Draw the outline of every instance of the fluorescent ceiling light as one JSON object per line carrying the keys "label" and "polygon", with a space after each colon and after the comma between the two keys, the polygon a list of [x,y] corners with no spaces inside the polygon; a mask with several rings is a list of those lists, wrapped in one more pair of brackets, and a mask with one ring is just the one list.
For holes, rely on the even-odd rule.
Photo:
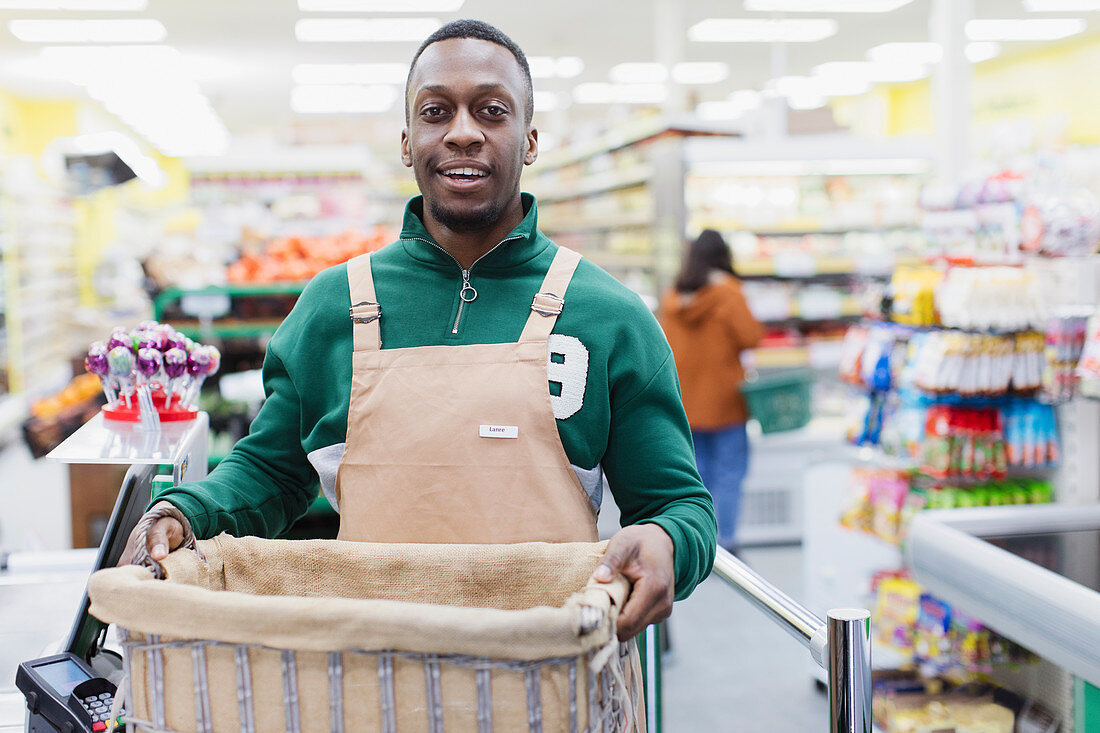
{"label": "fluorescent ceiling light", "polygon": [[129,11],[140,12],[147,8],[148,0],[0,0],[0,10],[31,10],[54,11]]}
{"label": "fluorescent ceiling light", "polygon": [[410,67],[403,63],[393,63],[323,64],[296,64],[292,70],[292,80],[299,85],[334,84],[404,84]]}
{"label": "fluorescent ceiling light", "polygon": [[735,91],[729,94],[727,99],[732,102],[743,105],[747,109],[754,109],[760,106],[763,100],[763,94],[758,91],[750,89],[744,89]]}
{"label": "fluorescent ceiling light", "polygon": [[723,62],[682,62],[674,65],[671,72],[672,78],[676,83],[688,85],[697,84],[709,84],[721,82],[729,76],[729,65]]}
{"label": "fluorescent ceiling light", "polygon": [[571,101],[568,95],[555,93],[556,92],[540,90],[534,92],[533,97],[534,110],[537,112],[548,112],[568,108],[570,105]]}
{"label": "fluorescent ceiling light", "polygon": [[328,114],[335,113],[350,114],[379,113],[389,111],[398,99],[398,92],[391,86],[335,85],[304,85],[293,87],[291,94],[291,107],[295,112],[303,114]]}
{"label": "fluorescent ceiling light", "polygon": [[846,159],[794,160],[788,159],[770,160],[720,161],[702,161],[693,165],[693,174],[703,177],[813,175],[895,175],[924,173],[930,169],[929,161],[921,158],[881,158],[861,159]]}
{"label": "fluorescent ceiling light", "polygon": [[575,87],[572,94],[574,101],[580,104],[661,104],[668,98],[668,89],[663,84],[613,84],[602,82],[581,83]]}
{"label": "fluorescent ceiling light", "polygon": [[662,64],[654,62],[625,62],[613,66],[609,72],[609,78],[613,83],[622,84],[639,84],[644,83],[659,84],[667,81],[669,74],[668,68]]}
{"label": "fluorescent ceiling light", "polygon": [[907,63],[864,62],[828,62],[814,67],[811,72],[813,76],[822,78],[837,79],[853,78],[865,80],[874,83],[893,83],[914,81],[926,77],[929,71],[923,64]]}
{"label": "fluorescent ceiling light", "polygon": [[1025,8],[1031,12],[1081,12],[1100,11],[1100,0],[1024,0]]}
{"label": "fluorescent ceiling light", "polygon": [[866,57],[869,61],[885,63],[904,63],[927,64],[938,63],[942,57],[942,47],[936,42],[890,42],[872,48],[867,52]]}
{"label": "fluorescent ceiling light", "polygon": [[696,42],[816,42],[835,35],[839,26],[834,19],[776,19],[710,18],[699,22],[689,28],[688,33],[689,40]]}
{"label": "fluorescent ceiling light", "polygon": [[15,37],[24,42],[51,43],[156,43],[162,41],[167,35],[165,27],[155,19],[70,20],[69,20],[11,20],[8,25],[9,29]]}
{"label": "fluorescent ceiling light", "polygon": [[356,18],[322,19],[311,18],[298,20],[295,25],[295,33],[297,40],[304,42],[410,42],[421,41],[442,26],[442,22],[437,18]]}
{"label": "fluorescent ceiling light", "polygon": [[979,63],[994,58],[1000,54],[1001,50],[1001,46],[999,43],[990,41],[975,41],[967,44],[965,48],[965,55],[968,61],[972,63]]}
{"label": "fluorescent ceiling light", "polygon": [[1083,32],[1087,26],[1086,21],[1080,18],[1028,18],[1026,19],[977,19],[968,21],[965,26],[966,35],[972,40],[981,41],[1046,41],[1062,39]]}
{"label": "fluorescent ceiling light", "polygon": [[582,59],[574,56],[569,56],[556,58],[545,56],[529,56],[527,59],[532,78],[540,79],[549,78],[573,78],[582,73],[584,66]]}
{"label": "fluorescent ceiling light", "polygon": [[851,12],[856,13],[881,13],[890,12],[908,4],[914,0],[745,0],[743,8],[747,11],[786,12],[816,12],[839,13]]}
{"label": "fluorescent ceiling light", "polygon": [[299,10],[306,12],[423,12],[447,13],[459,11],[465,0],[298,0]]}

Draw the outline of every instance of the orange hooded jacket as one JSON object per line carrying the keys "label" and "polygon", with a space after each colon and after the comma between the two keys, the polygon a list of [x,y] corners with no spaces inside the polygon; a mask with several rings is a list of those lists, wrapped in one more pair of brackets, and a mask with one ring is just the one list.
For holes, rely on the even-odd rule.
{"label": "orange hooded jacket", "polygon": [[690,294],[670,290],[661,301],[658,315],[673,352],[688,420],[692,429],[713,430],[744,422],[749,415],[740,387],[745,375],[740,360],[740,351],[755,347],[763,336],[763,328],[750,311],[738,280],[720,272],[709,284]]}

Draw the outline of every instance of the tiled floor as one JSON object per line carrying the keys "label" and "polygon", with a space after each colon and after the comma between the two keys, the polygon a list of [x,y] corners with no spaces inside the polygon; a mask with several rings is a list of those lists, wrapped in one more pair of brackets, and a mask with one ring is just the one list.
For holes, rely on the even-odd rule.
{"label": "tiled floor", "polygon": [[[712,575],[686,600],[677,604],[671,621],[672,655],[665,663],[663,681],[664,733],[810,733],[828,730],[826,696],[817,690],[809,672],[809,652],[720,579]],[[798,601],[801,594],[801,547],[747,548],[743,553],[744,562]]]}

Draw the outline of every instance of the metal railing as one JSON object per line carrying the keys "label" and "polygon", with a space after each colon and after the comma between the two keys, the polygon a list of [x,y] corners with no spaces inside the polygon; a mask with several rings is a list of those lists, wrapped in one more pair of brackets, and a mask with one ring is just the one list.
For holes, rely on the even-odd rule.
{"label": "metal railing", "polygon": [[827,614],[827,619],[823,620],[774,586],[726,550],[719,547],[713,568],[713,573],[733,587],[809,650],[814,661],[826,670],[828,676],[830,733],[872,733],[869,611],[862,609],[832,609]]}

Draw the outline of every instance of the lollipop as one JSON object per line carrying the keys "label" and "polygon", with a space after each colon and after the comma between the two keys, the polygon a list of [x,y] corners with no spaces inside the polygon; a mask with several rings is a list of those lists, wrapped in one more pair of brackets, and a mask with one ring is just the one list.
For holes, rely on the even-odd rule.
{"label": "lollipop", "polygon": [[135,364],[135,369],[137,376],[139,400],[143,412],[147,413],[151,416],[155,414],[156,410],[152,401],[151,384],[153,377],[161,370],[163,359],[160,351],[154,348],[147,347],[139,349]]}
{"label": "lollipop", "polygon": [[131,407],[131,394],[133,390],[133,385],[132,381],[134,364],[134,356],[130,348],[123,346],[118,346],[111,349],[107,354],[109,373],[119,386],[120,390],[126,399],[127,407]]}
{"label": "lollipop", "polygon": [[166,385],[166,398],[165,405],[169,408],[178,380],[187,373],[188,361],[188,354],[181,348],[171,348],[163,354],[163,368],[167,378]]}
{"label": "lollipop", "polygon": [[135,332],[135,342],[137,351],[144,349],[159,349],[159,340],[157,334],[149,329]]}
{"label": "lollipop", "polygon": [[193,381],[187,391],[186,404],[193,406],[198,406],[199,393],[202,389],[202,385],[210,375],[218,371],[218,367],[221,363],[221,353],[217,348],[204,346],[200,343],[187,356],[187,371]]}
{"label": "lollipop", "polygon": [[157,321],[153,320],[144,320],[138,324],[137,329],[141,331],[152,330],[156,329],[160,325]]}
{"label": "lollipop", "polygon": [[186,353],[187,350],[185,337],[184,337],[173,329],[173,330],[165,332],[165,344],[162,350],[166,351],[173,348],[182,350]]}
{"label": "lollipop", "polygon": [[129,333],[125,328],[117,327],[111,331],[111,335],[105,346],[110,350],[122,346],[128,348],[132,348],[132,339]]}
{"label": "lollipop", "polygon": [[91,344],[85,359],[85,366],[87,371],[99,377],[109,405],[113,405],[117,399],[110,375],[108,360],[108,349],[102,341],[98,341]]}

